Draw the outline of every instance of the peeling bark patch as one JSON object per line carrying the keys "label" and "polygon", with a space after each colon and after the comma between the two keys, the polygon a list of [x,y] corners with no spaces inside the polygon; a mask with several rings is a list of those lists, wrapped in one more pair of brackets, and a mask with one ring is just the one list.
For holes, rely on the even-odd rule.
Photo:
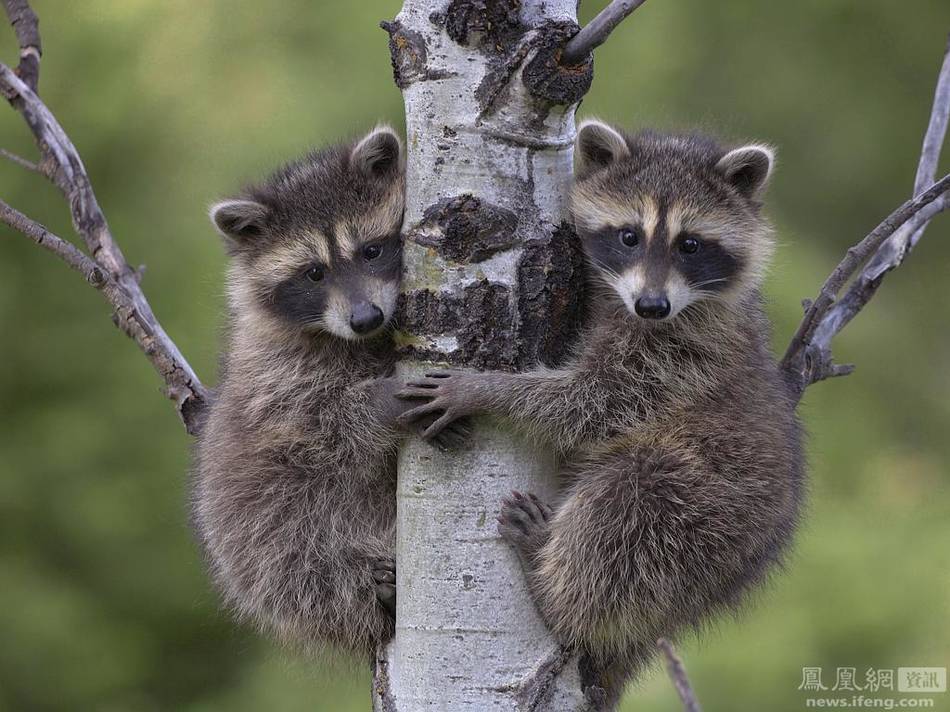
{"label": "peeling bark patch", "polygon": [[523,370],[541,363],[554,366],[564,362],[569,356],[582,324],[586,302],[584,288],[584,259],[576,234],[568,224],[562,224],[547,235],[525,241],[518,264],[516,301],[508,286],[482,279],[469,284],[461,293],[435,292],[427,289],[413,290],[401,296],[399,324],[406,333],[420,338],[454,335],[456,348],[450,353],[443,353],[415,339],[397,349],[402,357],[491,370]]}
{"label": "peeling bark patch", "polygon": [[440,335],[455,331],[462,324],[460,300],[448,294],[438,294],[429,290],[414,290],[401,296],[400,311],[401,317],[399,321],[401,328],[413,334]]}
{"label": "peeling bark patch", "polygon": [[520,349],[518,360],[522,366],[530,366],[540,362],[552,366],[561,363],[569,356],[583,320],[585,301],[584,285],[585,263],[579,240],[570,224],[563,223],[551,235],[526,241],[518,269],[520,327],[518,337]]}
{"label": "peeling bark patch", "polygon": [[507,57],[489,62],[488,69],[474,92],[481,108],[481,117],[491,113],[497,100],[508,86],[514,73],[524,60],[531,48],[530,44],[526,42],[518,45],[516,49]]}
{"label": "peeling bark patch", "polygon": [[523,82],[534,97],[556,105],[569,105],[579,102],[590,88],[593,77],[593,63],[589,61],[579,66],[563,66],[559,63],[564,44],[580,29],[574,22],[555,22],[540,28],[538,37],[534,43],[537,48],[536,54],[526,66],[523,73]]}
{"label": "peeling bark patch", "polygon": [[389,44],[394,81],[401,90],[416,81],[444,79],[455,75],[451,72],[432,70],[427,66],[427,52],[424,38],[419,33],[403,28],[399,21],[382,21],[380,25],[389,35]]}
{"label": "peeling bark patch", "polygon": [[509,289],[503,285],[481,280],[467,286],[464,291],[463,322],[457,336],[459,347],[457,352],[463,363],[480,369],[491,370],[512,370],[516,367],[517,341],[513,328],[515,317]]}
{"label": "peeling bark patch", "polygon": [[503,51],[513,37],[522,34],[523,28],[520,23],[520,0],[452,0],[443,17],[446,31],[450,38],[462,46],[481,46],[491,51]]}
{"label": "peeling bark patch", "polygon": [[468,194],[442,200],[425,211],[422,226],[438,226],[439,231],[415,230],[407,236],[415,242],[433,248],[445,259],[461,263],[477,263],[513,246],[518,222],[517,216],[511,211]]}
{"label": "peeling bark patch", "polygon": [[517,366],[517,336],[515,328],[515,315],[510,291],[506,286],[480,279],[467,286],[460,296],[423,290],[413,291],[403,296],[400,313],[400,326],[408,333],[424,337],[452,334],[456,337],[457,349],[448,354],[410,344],[398,349],[401,357],[423,360],[446,362],[456,365],[492,370],[514,370]]}

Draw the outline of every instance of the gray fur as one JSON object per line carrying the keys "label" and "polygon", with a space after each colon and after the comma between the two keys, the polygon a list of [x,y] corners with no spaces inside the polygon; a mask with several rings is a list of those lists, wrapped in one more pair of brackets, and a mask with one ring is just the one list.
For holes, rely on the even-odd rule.
{"label": "gray fur", "polygon": [[[393,578],[395,495],[395,456],[399,433],[392,419],[397,412],[385,386],[395,360],[389,334],[382,330],[361,339],[341,325],[326,330],[321,310],[371,295],[396,295],[399,277],[398,254],[390,254],[383,270],[360,256],[360,246],[396,235],[397,251],[403,196],[399,141],[389,130],[381,129],[359,143],[326,148],[280,169],[269,180],[212,209],[213,220],[226,237],[232,257],[228,278],[231,319],[218,394],[198,441],[193,488],[193,520],[213,578],[229,608],[282,640],[309,647],[329,644],[365,658],[393,631]],[[314,263],[325,266],[325,287],[299,280]],[[289,283],[291,306],[279,311],[272,307]],[[388,320],[394,305],[381,306]]]}
{"label": "gray fur", "polygon": [[[709,138],[622,134],[629,150],[604,152],[607,134],[598,126],[596,138],[577,147],[593,146],[596,154],[575,186],[572,203],[588,256],[597,255],[604,240],[613,241],[629,215],[642,215],[656,228],[643,233],[644,246],[623,252],[610,272],[594,259],[595,308],[573,361],[563,368],[518,374],[435,373],[409,383],[400,395],[428,401],[405,415],[406,419],[442,414],[428,435],[455,418],[476,412],[505,415],[528,434],[563,452],[559,498],[549,506],[528,494],[516,493],[502,504],[499,530],[519,553],[540,612],[557,636],[587,653],[587,684],[605,689],[616,702],[624,684],[652,657],[657,637],[674,637],[735,606],[782,558],[798,520],[803,484],[802,448],[794,408],[769,349],[769,330],[758,285],[771,247],[768,226],[748,182],[737,186],[719,164],[726,151]],[[734,259],[725,289],[713,290],[686,284],[682,307],[666,319],[643,319],[634,314],[619,271],[643,271],[641,283],[660,290],[674,279],[686,283],[675,262],[694,258],[676,252],[682,239],[666,220],[673,214],[688,215],[682,234],[694,234],[691,225],[704,225],[711,233],[727,235],[705,254]]]}

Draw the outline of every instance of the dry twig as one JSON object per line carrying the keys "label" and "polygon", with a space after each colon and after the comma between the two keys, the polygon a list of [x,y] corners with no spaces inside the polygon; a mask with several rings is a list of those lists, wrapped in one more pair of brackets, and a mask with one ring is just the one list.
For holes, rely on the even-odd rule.
{"label": "dry twig", "polygon": [[681,700],[685,712],[701,712],[701,708],[686,673],[685,668],[670,642],[664,638],[657,640],[657,645],[664,656],[668,673]]}

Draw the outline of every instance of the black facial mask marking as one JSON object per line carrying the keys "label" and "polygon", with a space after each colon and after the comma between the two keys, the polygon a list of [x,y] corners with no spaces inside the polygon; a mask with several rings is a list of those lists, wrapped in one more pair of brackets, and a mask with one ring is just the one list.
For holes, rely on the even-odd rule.
{"label": "black facial mask marking", "polygon": [[[642,259],[646,250],[646,241],[639,226],[623,226],[620,228],[606,227],[593,233],[583,235],[584,245],[588,258],[594,267],[608,273],[621,274]],[[620,233],[624,228],[631,228],[638,234],[639,238],[636,245],[630,246],[623,243]]]}
{"label": "black facial mask marking", "polygon": [[313,282],[302,272],[279,283],[273,291],[272,298],[266,302],[274,314],[290,322],[299,324],[316,322],[320,319],[327,306],[326,276],[319,282]]}
{"label": "black facial mask marking", "polygon": [[740,270],[742,265],[741,261],[716,242],[704,241],[698,236],[701,246],[699,250],[692,254],[685,254],[679,250],[679,240],[683,239],[682,235],[674,246],[674,264],[689,286],[698,290],[710,292],[718,292],[728,288],[732,280]]}
{"label": "black facial mask marking", "polygon": [[321,280],[314,281],[306,276],[312,265],[302,265],[297,273],[276,285],[270,294],[265,296],[264,304],[273,314],[290,323],[301,325],[314,323],[320,320],[327,307],[330,288],[340,291],[351,304],[369,300],[369,281],[399,282],[401,274],[402,257],[400,235],[394,234],[373,242],[382,249],[372,259],[368,259],[361,248],[353,255],[349,255],[343,260],[338,254],[331,265],[323,268]]}

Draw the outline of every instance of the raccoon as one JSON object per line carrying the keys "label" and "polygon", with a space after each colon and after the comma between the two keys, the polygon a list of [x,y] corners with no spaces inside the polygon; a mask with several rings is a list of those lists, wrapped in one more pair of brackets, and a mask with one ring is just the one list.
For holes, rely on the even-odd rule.
{"label": "raccoon", "polygon": [[400,227],[404,203],[401,142],[390,128],[380,127],[355,143],[327,148],[283,167],[263,183],[212,207],[209,215],[223,238],[231,260],[227,279],[230,325],[219,390],[198,440],[193,485],[193,521],[213,578],[230,609],[283,640],[306,646],[324,644],[365,656],[393,632],[394,596],[395,453],[401,431],[393,420],[406,406],[391,395],[397,383],[389,376],[396,358],[387,328],[396,307],[401,269]]}
{"label": "raccoon", "polygon": [[503,416],[562,454],[557,502],[546,503],[529,493],[514,492],[500,504],[499,531],[519,555],[539,612],[559,639],[583,651],[585,683],[616,703],[624,684],[650,660],[658,637],[674,638],[731,608],[782,559],[797,522],[802,497],[803,455],[795,407],[769,349],[770,327],[763,310],[760,287],[772,249],[771,230],[761,211],[761,196],[774,163],[771,149],[757,144],[726,150],[711,138],[644,133],[629,135],[591,120],[580,127],[576,145],[576,179],[571,199],[573,217],[592,272],[592,313],[572,361],[564,367],[520,374],[437,372],[409,381],[401,396],[425,401],[402,416],[406,421],[439,415],[425,435],[466,414],[490,413]]}

